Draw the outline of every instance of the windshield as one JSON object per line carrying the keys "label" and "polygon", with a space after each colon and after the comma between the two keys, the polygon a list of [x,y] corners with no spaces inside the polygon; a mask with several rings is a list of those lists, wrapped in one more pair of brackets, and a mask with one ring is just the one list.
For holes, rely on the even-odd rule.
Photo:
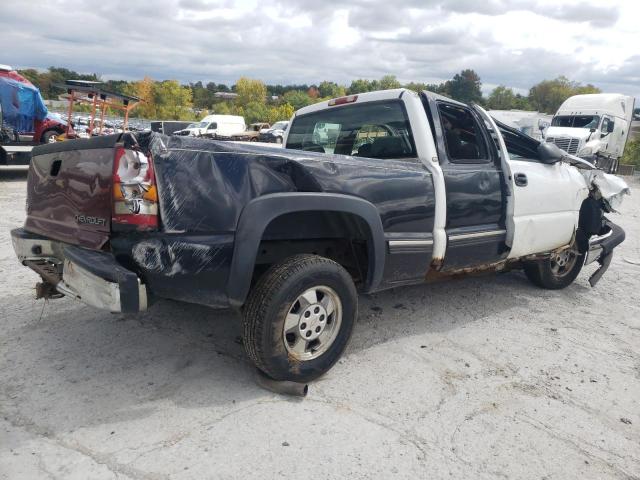
{"label": "windshield", "polygon": [[207,126],[207,122],[197,122],[189,124],[187,128],[191,129],[192,128],[204,128]]}
{"label": "windshield", "polygon": [[552,126],[566,127],[575,128],[597,128],[599,124],[600,117],[596,115],[583,115],[575,116],[564,115],[560,116],[555,116],[552,121]]}
{"label": "windshield", "polygon": [[275,130],[285,130],[288,124],[288,122],[283,121],[281,122],[277,122],[273,125],[272,129]]}

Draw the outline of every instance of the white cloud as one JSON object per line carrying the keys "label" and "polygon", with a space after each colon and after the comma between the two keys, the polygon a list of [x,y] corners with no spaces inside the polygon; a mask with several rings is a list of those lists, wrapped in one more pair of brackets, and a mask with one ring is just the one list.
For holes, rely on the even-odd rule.
{"label": "white cloud", "polygon": [[636,46],[640,45],[640,3],[622,0],[601,1],[521,0],[411,0],[393,3],[386,0],[297,0],[157,0],[146,2],[132,0],[24,2],[16,0],[0,1],[0,42],[4,47],[1,61],[19,67],[62,66],[84,72],[94,72],[109,78],[135,79],[148,75],[156,79],[175,78],[185,82],[198,80],[232,83],[243,74],[272,83],[316,83],[326,79],[344,83],[356,78],[378,78],[385,74],[395,74],[403,81],[435,82],[448,79],[463,68],[475,68],[487,87],[502,84],[524,91],[538,81],[563,74],[572,79],[640,97],[640,63]]}

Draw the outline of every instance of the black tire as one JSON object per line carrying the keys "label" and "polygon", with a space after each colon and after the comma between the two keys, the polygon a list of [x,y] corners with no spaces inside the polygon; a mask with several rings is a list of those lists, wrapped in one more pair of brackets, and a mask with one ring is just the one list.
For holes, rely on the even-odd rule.
{"label": "black tire", "polygon": [[[309,254],[302,254],[293,256],[271,267],[260,279],[250,293],[244,308],[243,332],[245,349],[249,357],[258,368],[273,379],[300,382],[307,382],[315,379],[327,372],[341,356],[351,336],[357,315],[357,292],[351,276],[342,266],[327,258]],[[334,316],[335,333],[331,342],[326,342],[327,349],[315,358],[304,360],[297,359],[285,343],[289,341],[284,332],[285,319],[295,307],[300,308],[298,301],[302,294],[317,287],[328,289],[339,298],[339,307],[334,310],[341,313],[341,321]],[[331,314],[327,314],[326,319],[328,329]],[[314,355],[312,348],[309,354]]]}
{"label": "black tire", "polygon": [[584,263],[584,259],[585,255],[573,250],[569,250],[573,256],[570,264],[566,264],[566,269],[558,271],[558,261],[554,260],[554,256],[533,262],[529,262],[524,265],[524,271],[528,279],[535,285],[545,289],[556,290],[565,288],[575,280],[580,272]]}
{"label": "black tire", "polygon": [[42,134],[41,139],[41,143],[46,144],[51,142],[51,139],[56,137],[60,134],[57,131],[53,130],[47,130]]}

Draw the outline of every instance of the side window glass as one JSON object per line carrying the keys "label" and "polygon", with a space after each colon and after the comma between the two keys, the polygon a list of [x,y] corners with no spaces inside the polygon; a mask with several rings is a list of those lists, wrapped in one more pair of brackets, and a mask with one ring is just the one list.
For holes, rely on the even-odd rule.
{"label": "side window glass", "polygon": [[209,125],[208,130],[213,130],[217,129],[217,124],[218,123],[214,122]]}
{"label": "side window glass", "polygon": [[288,149],[299,149],[308,151],[382,159],[401,159],[416,158],[416,151],[408,119],[401,101],[397,100],[366,102],[321,110],[296,117],[290,127],[287,145]]}
{"label": "side window glass", "polygon": [[467,108],[441,103],[438,106],[444,139],[444,141],[449,159],[454,163],[486,163],[490,161],[487,146],[480,126],[471,112]]}

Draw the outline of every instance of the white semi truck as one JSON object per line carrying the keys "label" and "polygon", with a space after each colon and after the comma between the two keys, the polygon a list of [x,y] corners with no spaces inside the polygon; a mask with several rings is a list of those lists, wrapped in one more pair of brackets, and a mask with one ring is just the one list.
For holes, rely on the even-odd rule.
{"label": "white semi truck", "polygon": [[634,109],[634,97],[618,94],[585,94],[571,97],[562,104],[553,118],[551,125],[546,132],[546,141],[554,144],[568,153],[575,155],[589,161],[601,169],[611,173],[615,173],[624,151],[625,145],[630,132]]}

